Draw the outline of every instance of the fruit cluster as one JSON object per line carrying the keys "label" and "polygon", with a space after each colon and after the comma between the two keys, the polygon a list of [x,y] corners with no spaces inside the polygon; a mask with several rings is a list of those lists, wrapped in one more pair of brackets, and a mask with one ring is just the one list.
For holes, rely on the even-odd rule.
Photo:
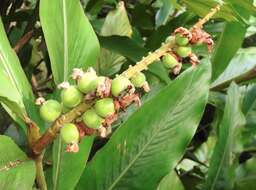
{"label": "fruit cluster", "polygon": [[82,136],[87,135],[97,134],[102,137],[106,137],[111,131],[111,124],[117,120],[120,109],[124,110],[127,106],[133,102],[140,103],[139,95],[135,91],[136,88],[142,88],[148,91],[149,89],[145,75],[141,72],[136,73],[130,80],[122,75],[117,76],[112,80],[106,77],[101,76],[97,76],[96,72],[91,67],[85,72],[79,69],[74,69],[73,71],[72,78],[76,81],[76,85],[71,85],[67,82],[61,83],[58,87],[62,89],[61,94],[61,103],[51,99],[46,101],[42,98],[37,98],[37,103],[41,105],[40,110],[40,116],[47,122],[53,122],[63,114],[74,108],[83,102],[93,102],[92,107],[86,111],[72,123],[68,123],[63,126],[60,131],[60,135],[64,143],[67,143],[66,152],[78,152],[78,142]]}
{"label": "fruit cluster", "polygon": [[[136,88],[143,88],[146,93],[150,90],[144,74],[139,71],[146,68],[141,69],[135,66],[127,70],[129,71],[133,70],[132,74],[126,76],[127,72],[117,76],[112,81],[110,78],[102,76],[97,76],[96,72],[91,67],[85,72],[80,69],[73,69],[72,77],[76,82],[74,86],[66,82],[61,83],[58,87],[62,89],[61,94],[61,103],[55,100],[50,100],[44,101],[43,97],[38,99],[38,103],[41,104],[40,110],[40,114],[43,119],[48,122],[53,122],[63,114],[73,109],[83,102],[84,103],[92,103],[91,107],[83,113],[71,123],[67,123],[62,126],[60,134],[62,139],[67,145],[66,151],[71,152],[78,152],[78,142],[82,136],[96,134],[102,137],[105,137],[111,133],[111,124],[118,119],[118,114],[120,110],[125,110],[126,107],[133,102],[140,105],[140,101],[139,94],[135,92]],[[192,49],[191,47],[193,44],[204,43],[208,45],[210,51],[213,44],[211,36],[200,28],[193,28],[191,31],[181,27],[176,29],[172,35],[166,39],[166,44],[170,45],[159,57],[157,53],[155,55],[155,59],[161,58],[163,65],[168,69],[175,74],[179,74],[181,70],[184,60],[189,59],[193,66],[199,63],[199,61],[196,55],[192,53]],[[152,62],[152,59],[151,62],[145,61],[146,66]]]}
{"label": "fruit cluster", "polygon": [[198,57],[194,54],[192,52],[192,45],[197,44],[203,44],[201,43],[207,44],[209,50],[210,52],[213,45],[213,41],[210,35],[201,29],[199,28],[193,28],[190,32],[187,28],[180,27],[175,30],[173,35],[167,38],[166,42],[172,43],[174,40],[174,44],[173,47],[166,55],[162,56],[162,61],[165,67],[175,74],[179,74],[181,69],[183,60],[189,58],[189,60],[192,64],[192,66],[198,65],[199,61]]}

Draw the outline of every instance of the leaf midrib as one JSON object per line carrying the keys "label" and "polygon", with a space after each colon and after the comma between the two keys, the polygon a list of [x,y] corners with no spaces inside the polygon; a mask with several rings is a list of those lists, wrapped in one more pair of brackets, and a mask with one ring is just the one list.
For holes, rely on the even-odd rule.
{"label": "leaf midrib", "polygon": [[[133,164],[139,157],[144,151],[147,147],[152,141],[154,138],[159,132],[162,128],[157,128],[156,133],[151,136],[149,140],[144,146],[138,153],[134,158],[121,173],[108,189],[108,190],[112,190],[119,181],[131,167]],[[183,100],[185,96],[186,95],[184,95],[180,101],[177,101],[176,105],[175,105],[173,110],[170,113],[171,116],[172,114],[180,104]],[[191,79],[189,82],[189,83],[186,87],[184,91],[185,92],[186,92],[188,88],[191,84],[193,80],[194,76],[194,73],[196,72],[193,72]],[[185,94],[187,93],[183,93]]]}

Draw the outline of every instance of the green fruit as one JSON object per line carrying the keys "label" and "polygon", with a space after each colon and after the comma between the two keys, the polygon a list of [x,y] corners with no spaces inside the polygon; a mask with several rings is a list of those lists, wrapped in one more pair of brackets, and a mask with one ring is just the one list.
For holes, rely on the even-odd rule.
{"label": "green fruit", "polygon": [[63,141],[63,142],[68,144],[71,143],[77,143],[79,140],[79,132],[76,126],[77,125],[75,125],[71,123],[67,123],[69,124],[65,124],[62,128],[60,132],[61,138]]}
{"label": "green fruit", "polygon": [[187,57],[191,52],[191,50],[192,52],[191,47],[187,47],[181,46],[177,48],[176,51],[179,56],[183,58]]}
{"label": "green fruit", "polygon": [[86,93],[90,92],[96,89],[97,87],[98,82],[97,78],[98,79],[97,75],[93,72],[89,72],[85,73],[82,77],[78,79],[77,84],[78,88],[81,92]]}
{"label": "green fruit", "polygon": [[183,36],[182,34],[178,33],[177,35],[176,33],[175,40],[176,44],[180,46],[185,46],[189,43],[189,39],[188,38]]}
{"label": "green fruit", "polygon": [[104,119],[97,115],[97,114],[94,109],[89,109],[91,110],[88,110],[84,113],[82,117],[83,121],[89,128],[93,128],[95,129],[99,128],[102,124],[104,120]]}
{"label": "green fruit", "polygon": [[115,108],[114,104],[113,99],[109,98],[105,98],[98,100],[95,104],[95,110],[98,115],[104,118],[115,113]]}
{"label": "green fruit", "polygon": [[61,98],[64,106],[70,108],[72,108],[78,105],[82,101],[82,97],[83,97],[81,92],[74,86],[71,86],[66,89],[63,89],[62,93],[61,94]]}
{"label": "green fruit", "polygon": [[175,57],[169,54],[167,54],[163,56],[162,60],[165,67],[169,69],[174,68],[177,64],[178,66],[178,62],[179,63]]}
{"label": "green fruit", "polygon": [[130,84],[131,86],[131,83],[128,78],[121,76],[116,77],[115,80],[114,78],[112,82],[111,91],[113,96],[118,97],[123,91],[127,89]]}
{"label": "green fruit", "polygon": [[145,83],[146,82],[146,78],[144,74],[141,72],[137,73],[136,74],[132,76],[131,81],[134,86],[138,88],[142,87]]}
{"label": "green fruit", "polygon": [[54,100],[49,100],[45,102],[44,102],[42,106],[40,108],[40,115],[42,118],[43,119],[48,122],[52,122],[56,120],[60,115],[62,111],[62,107],[61,105],[58,101]]}

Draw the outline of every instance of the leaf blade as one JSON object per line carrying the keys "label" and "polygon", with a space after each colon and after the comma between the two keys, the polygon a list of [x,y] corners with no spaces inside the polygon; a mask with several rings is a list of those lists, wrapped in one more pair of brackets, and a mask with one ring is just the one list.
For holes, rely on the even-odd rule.
{"label": "leaf blade", "polygon": [[[64,0],[58,0],[54,1],[46,0],[42,0],[40,3],[40,18],[49,54],[51,62],[51,66],[54,78],[55,83],[58,84],[64,81],[68,81],[68,80],[73,68],[83,68],[85,69],[91,66],[95,67],[98,54],[99,54],[99,43],[91,25],[90,24],[84,13],[79,0],[70,1]],[[78,19],[75,22],[74,19]]]}

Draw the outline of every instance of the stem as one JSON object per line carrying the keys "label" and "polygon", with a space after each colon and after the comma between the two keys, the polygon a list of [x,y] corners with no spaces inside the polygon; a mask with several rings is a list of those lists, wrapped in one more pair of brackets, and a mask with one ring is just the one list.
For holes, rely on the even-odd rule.
{"label": "stem", "polygon": [[131,67],[122,73],[122,75],[128,78],[130,78],[135,74],[141,71],[146,70],[148,69],[148,65],[149,65],[164,55],[169,51],[175,46],[174,40],[170,40],[172,41],[164,44],[158,49],[154,52],[152,53],[150,52],[147,57],[143,57],[141,61],[137,62],[133,67]]}
{"label": "stem", "polygon": [[202,28],[204,24],[210,20],[210,18],[211,18],[220,10],[221,6],[219,3],[215,8],[212,8],[210,12],[202,19],[201,19],[191,28]]}
{"label": "stem", "polygon": [[38,184],[40,190],[47,190],[47,185],[44,174],[43,167],[43,157],[44,153],[40,154],[35,160],[36,168],[36,180]]}

